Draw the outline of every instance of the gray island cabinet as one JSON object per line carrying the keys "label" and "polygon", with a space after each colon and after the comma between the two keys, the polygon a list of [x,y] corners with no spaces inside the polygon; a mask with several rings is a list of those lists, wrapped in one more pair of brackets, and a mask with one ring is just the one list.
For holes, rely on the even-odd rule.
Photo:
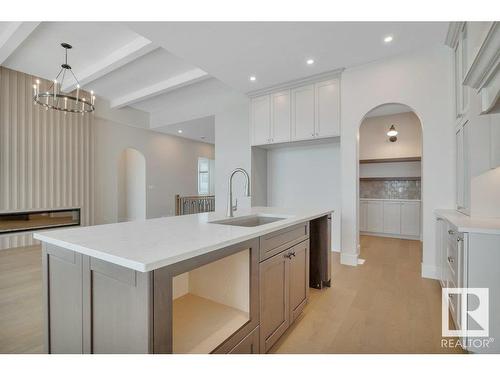
{"label": "gray island cabinet", "polygon": [[[212,223],[208,214],[190,215],[168,219],[174,228],[157,231],[156,227],[166,218],[39,233],[35,235],[43,244],[44,345],[46,353],[264,353],[268,351],[301,312],[307,302],[309,291],[310,220],[325,220],[330,211],[298,215],[285,214],[280,222],[261,225],[257,228],[246,228]],[[184,245],[186,251],[178,252],[181,233],[190,223],[199,228]],[[104,249],[97,246],[97,239],[87,239],[92,232],[104,244],[115,238],[116,245]],[[206,236],[209,243],[215,237],[217,244],[199,248],[201,236]],[[172,244],[161,259],[156,256],[164,244],[160,239]],[[137,230],[150,237],[135,236],[128,231],[137,225]],[[131,253],[126,249],[137,245],[144,241],[144,246]],[[136,257],[118,257],[120,245],[124,249],[121,255],[140,254]]]}

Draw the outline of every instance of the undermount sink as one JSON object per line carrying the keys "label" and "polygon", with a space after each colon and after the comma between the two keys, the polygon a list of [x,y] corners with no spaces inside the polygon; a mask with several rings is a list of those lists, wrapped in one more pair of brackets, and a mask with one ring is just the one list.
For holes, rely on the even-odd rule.
{"label": "undermount sink", "polygon": [[268,216],[260,215],[253,215],[249,216],[236,217],[220,220],[209,222],[215,224],[229,225],[233,226],[250,227],[254,227],[267,224],[286,219],[285,217]]}

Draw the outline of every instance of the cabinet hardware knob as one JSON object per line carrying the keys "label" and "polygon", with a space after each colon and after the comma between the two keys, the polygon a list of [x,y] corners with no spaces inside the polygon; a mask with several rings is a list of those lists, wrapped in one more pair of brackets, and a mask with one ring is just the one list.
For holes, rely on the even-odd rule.
{"label": "cabinet hardware knob", "polygon": [[450,235],[454,235],[455,233],[455,231],[454,231],[450,229],[449,231],[448,229],[448,234]]}
{"label": "cabinet hardware knob", "polygon": [[447,257],[449,263],[454,263],[454,258],[450,256],[448,256],[448,259]]}
{"label": "cabinet hardware knob", "polygon": [[290,255],[294,257],[296,256],[295,252],[291,252]]}

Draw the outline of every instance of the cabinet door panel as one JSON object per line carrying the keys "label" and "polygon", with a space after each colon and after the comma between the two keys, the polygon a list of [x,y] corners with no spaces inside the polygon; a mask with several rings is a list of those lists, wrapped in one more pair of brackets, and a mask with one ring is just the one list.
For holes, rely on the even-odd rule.
{"label": "cabinet door panel", "polygon": [[383,224],[384,228],[383,229],[384,233],[389,234],[401,234],[401,202],[383,202]]}
{"label": "cabinet door panel", "polygon": [[272,127],[271,142],[286,142],[291,140],[291,117],[290,94],[291,91],[287,90],[282,92],[276,93],[271,95]]}
{"label": "cabinet door panel", "polygon": [[292,90],[292,137],[294,140],[301,139],[309,139],[314,137],[315,118],[314,93],[314,85],[308,85],[302,87],[296,88]]}
{"label": "cabinet door panel", "polygon": [[367,231],[372,232],[383,232],[383,207],[382,202],[377,202],[371,201],[367,203],[367,211],[366,220]]}
{"label": "cabinet door panel", "polygon": [[360,204],[360,221],[359,219],[360,225],[360,231],[367,231],[367,202],[363,201],[361,201]]}
{"label": "cabinet door panel", "polygon": [[491,133],[490,143],[491,159],[491,163],[490,168],[497,168],[500,164],[500,114],[489,114],[490,121]]}
{"label": "cabinet door panel", "polygon": [[405,235],[420,236],[420,202],[403,202],[401,206],[401,234]]}
{"label": "cabinet door panel", "polygon": [[266,95],[264,96],[251,99],[251,118],[252,140],[252,145],[267,144],[271,137],[270,133],[271,125],[270,97],[270,96]]}
{"label": "cabinet door panel", "polygon": [[323,82],[315,83],[315,95],[316,113],[315,132],[317,136],[340,136],[340,109],[339,80],[336,79]]}
{"label": "cabinet door panel", "polygon": [[260,263],[260,351],[267,352],[271,347],[287,329],[289,325],[289,262],[284,253],[280,253]]}
{"label": "cabinet door panel", "polygon": [[292,323],[302,311],[307,301],[309,294],[309,241],[307,240],[293,247],[287,251],[294,255],[290,258],[290,323]]}

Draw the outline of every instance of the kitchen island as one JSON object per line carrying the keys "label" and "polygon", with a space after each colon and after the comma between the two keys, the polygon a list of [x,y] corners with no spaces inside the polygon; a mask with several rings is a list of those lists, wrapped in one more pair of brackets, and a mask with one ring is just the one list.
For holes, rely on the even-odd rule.
{"label": "kitchen island", "polygon": [[[294,210],[254,206],[251,210],[237,212],[233,219],[213,213],[206,213],[35,233],[34,237],[43,243],[45,337],[44,344],[47,353],[266,353],[304,308],[309,292],[309,253],[327,243],[328,215],[334,210]],[[314,228],[315,234],[310,236],[310,228]]]}

